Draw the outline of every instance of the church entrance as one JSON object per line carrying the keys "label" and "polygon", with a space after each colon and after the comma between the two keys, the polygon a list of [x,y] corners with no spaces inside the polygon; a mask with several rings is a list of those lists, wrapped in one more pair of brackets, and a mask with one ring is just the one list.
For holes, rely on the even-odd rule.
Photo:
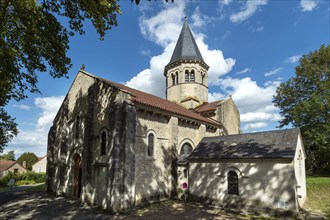
{"label": "church entrance", "polygon": [[79,154],[75,154],[73,157],[74,162],[74,166],[73,170],[74,174],[73,183],[73,196],[74,196],[79,198],[81,193],[81,176],[82,172],[81,163],[81,158]]}

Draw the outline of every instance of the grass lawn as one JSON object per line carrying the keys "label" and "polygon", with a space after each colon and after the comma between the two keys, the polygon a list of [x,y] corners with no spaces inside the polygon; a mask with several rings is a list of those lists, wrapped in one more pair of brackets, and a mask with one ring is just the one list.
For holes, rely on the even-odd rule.
{"label": "grass lawn", "polygon": [[24,189],[25,192],[31,192],[44,191],[46,190],[45,183],[42,183],[42,184],[35,186],[33,186],[29,188]]}
{"label": "grass lawn", "polygon": [[321,211],[321,212],[325,214],[326,217],[330,219],[330,177],[317,177],[309,176],[306,178],[307,188],[307,200],[305,204],[304,203],[304,208]]}

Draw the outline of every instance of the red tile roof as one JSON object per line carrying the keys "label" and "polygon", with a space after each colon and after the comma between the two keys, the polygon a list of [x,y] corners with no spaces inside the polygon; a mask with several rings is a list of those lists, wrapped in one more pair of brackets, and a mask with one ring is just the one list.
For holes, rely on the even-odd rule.
{"label": "red tile roof", "polygon": [[217,105],[222,101],[220,100],[218,101],[213,102],[209,103],[206,103],[196,108],[195,110],[200,113],[203,112],[211,111],[215,111],[217,107]]}
{"label": "red tile roof", "polygon": [[4,171],[8,169],[13,165],[17,162],[16,161],[6,160],[0,160],[0,172],[3,171]]}
{"label": "red tile roof", "polygon": [[200,115],[175,103],[159,97],[140,91],[112,81],[101,78],[85,72],[82,73],[84,73],[91,76],[119,89],[124,90],[131,94],[132,98],[131,101],[135,103],[143,105],[154,108],[174,114],[180,116],[192,119],[212,125],[217,126],[218,126],[222,125],[218,122]]}

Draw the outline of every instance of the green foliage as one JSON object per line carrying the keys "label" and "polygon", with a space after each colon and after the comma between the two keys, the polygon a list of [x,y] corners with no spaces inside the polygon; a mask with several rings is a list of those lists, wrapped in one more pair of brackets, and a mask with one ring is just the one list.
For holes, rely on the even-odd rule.
{"label": "green foliage", "polygon": [[31,180],[20,180],[14,183],[16,184],[13,185],[17,186],[26,185],[31,185],[37,183],[35,181]]}
{"label": "green foliage", "polygon": [[301,128],[303,140],[307,155],[307,168],[309,172],[329,172],[330,168],[330,118],[330,45],[326,46],[322,45],[320,49],[302,57],[299,64],[296,68],[296,76],[290,79],[286,82],[280,84],[274,97],[273,103],[280,108],[280,112],[283,118],[280,122],[279,128],[290,124]]}
{"label": "green foliage", "polygon": [[11,177],[13,177],[15,181],[15,185],[26,185],[38,183],[42,183],[46,181],[46,173],[37,173],[30,171],[29,171],[25,173],[17,173],[9,172],[4,176],[1,178],[0,179],[0,187],[5,187],[9,186],[9,181]]}
{"label": "green foliage", "polygon": [[1,178],[0,179],[0,187],[8,187],[9,185],[10,174],[9,176],[8,174],[6,175]]}
{"label": "green foliage", "polygon": [[10,160],[15,161],[15,156],[14,151],[10,151],[6,154],[0,155],[0,160]]}
{"label": "green foliage", "polygon": [[32,170],[32,165],[36,163],[38,161],[38,157],[33,153],[29,152],[25,152],[27,153],[23,153],[17,160],[17,164],[18,163],[22,166],[24,167],[23,164],[25,160],[26,165],[25,169]]}
{"label": "green foliage", "polygon": [[36,183],[40,183],[45,182],[46,178],[46,173],[38,173],[32,172],[28,172],[24,174],[25,176],[25,180],[32,181],[34,181]]}
{"label": "green foliage", "polygon": [[[121,13],[120,7],[115,0],[101,0],[95,1],[83,0],[75,1],[65,0],[61,1],[47,0],[40,1],[30,0],[2,0],[0,3],[0,109],[0,154],[4,147],[18,132],[17,125],[14,118],[7,113],[4,108],[12,98],[18,101],[26,98],[26,92],[36,93],[40,92],[37,86],[38,79],[37,72],[49,72],[52,77],[66,77],[71,64],[69,59],[66,54],[69,49],[69,37],[75,33],[84,34],[83,28],[85,19],[90,20],[102,39],[104,38],[106,31],[117,25],[117,15]],[[58,20],[61,17],[65,17],[69,24],[68,28],[64,27]]]}

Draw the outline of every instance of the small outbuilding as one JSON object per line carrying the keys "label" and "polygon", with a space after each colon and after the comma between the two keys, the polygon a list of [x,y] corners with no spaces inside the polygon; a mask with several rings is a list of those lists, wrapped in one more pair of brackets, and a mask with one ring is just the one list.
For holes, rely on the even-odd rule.
{"label": "small outbuilding", "polygon": [[32,165],[32,169],[33,171],[38,173],[45,172],[46,172],[47,161],[47,157],[46,156],[38,158],[38,161],[34,164]]}
{"label": "small outbuilding", "polygon": [[15,161],[7,160],[0,160],[0,178],[6,175],[9,171],[15,173],[24,173],[28,171],[22,166]]}
{"label": "small outbuilding", "polygon": [[189,156],[189,182],[190,198],[195,201],[199,201],[227,207],[261,209],[260,211],[270,210],[281,211],[296,213],[306,199],[305,157],[306,157],[299,128],[298,129],[281,130],[253,133],[213,137],[205,137],[197,146]]}

